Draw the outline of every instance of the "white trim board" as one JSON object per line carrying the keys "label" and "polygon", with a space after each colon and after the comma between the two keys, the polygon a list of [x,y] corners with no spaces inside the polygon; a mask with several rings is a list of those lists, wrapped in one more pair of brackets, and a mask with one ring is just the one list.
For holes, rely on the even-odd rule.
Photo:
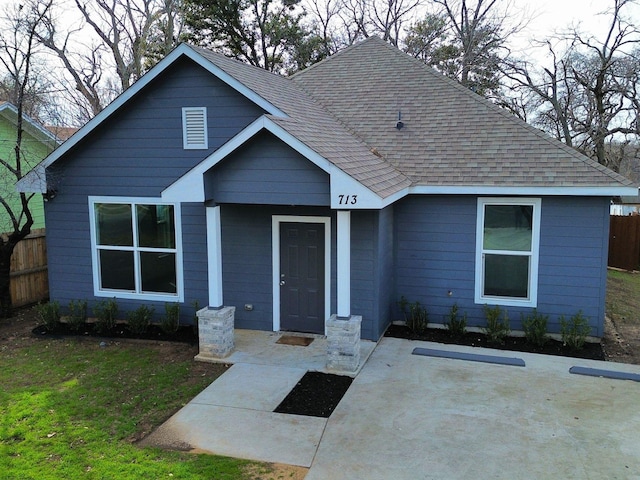
{"label": "white trim board", "polygon": [[[272,260],[273,304],[272,308],[273,314],[273,331],[280,331],[280,223],[320,223],[324,224],[325,248],[324,254],[325,266],[325,322],[330,317],[331,281],[331,217],[309,216],[272,215]],[[325,324],[325,335],[326,333],[326,322]]]}

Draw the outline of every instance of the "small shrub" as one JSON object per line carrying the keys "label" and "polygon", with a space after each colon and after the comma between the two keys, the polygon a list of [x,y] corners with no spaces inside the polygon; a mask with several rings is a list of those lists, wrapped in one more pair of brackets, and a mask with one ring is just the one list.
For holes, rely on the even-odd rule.
{"label": "small shrub", "polygon": [[104,333],[115,327],[117,314],[118,314],[118,306],[114,298],[109,300],[101,301],[96,304],[93,310],[96,317],[95,329],[99,333]]}
{"label": "small shrub", "polygon": [[133,333],[137,335],[145,333],[148,328],[150,324],[154,309],[150,308],[145,305],[142,305],[135,310],[130,312],[127,317],[129,330]]}
{"label": "small shrub", "polygon": [[36,308],[40,320],[39,322],[47,331],[51,331],[55,329],[57,325],[60,320],[60,312],[59,303],[56,301],[42,304],[38,304]]}
{"label": "small shrub", "polygon": [[454,303],[451,308],[449,314],[445,318],[444,324],[446,328],[451,335],[456,338],[461,337],[465,334],[466,330],[467,322],[467,316],[465,312],[461,318],[458,313],[458,308],[457,303]]}
{"label": "small shrub", "polygon": [[531,344],[541,348],[548,341],[547,331],[548,315],[539,314],[535,308],[532,313],[526,316],[522,315],[522,325],[526,340]]}
{"label": "small shrub", "polygon": [[416,301],[415,303],[409,303],[409,316],[407,320],[407,326],[415,333],[422,333],[426,331],[428,324],[428,314],[426,308]]}
{"label": "small shrub", "polygon": [[582,349],[591,330],[587,319],[583,314],[581,310],[578,313],[571,317],[571,319],[567,321],[563,315],[560,317],[561,333],[563,344],[574,350],[578,350]]}
{"label": "small shrub", "polygon": [[509,335],[510,331],[509,321],[507,312],[502,310],[500,306],[490,307],[486,304],[483,309],[487,320],[487,326],[482,328],[490,343],[503,344],[505,337]]}
{"label": "small shrub", "polygon": [[165,316],[162,317],[161,321],[160,326],[163,332],[170,334],[177,332],[179,325],[180,305],[177,303],[165,303]]}
{"label": "small shrub", "polygon": [[68,307],[69,313],[68,320],[68,324],[72,331],[79,331],[83,326],[86,322],[87,316],[87,300],[71,300]]}

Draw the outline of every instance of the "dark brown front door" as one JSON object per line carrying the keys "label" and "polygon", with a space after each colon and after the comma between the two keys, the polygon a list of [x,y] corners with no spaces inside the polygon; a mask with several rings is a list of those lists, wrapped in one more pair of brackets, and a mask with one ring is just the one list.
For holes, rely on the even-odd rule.
{"label": "dark brown front door", "polygon": [[324,224],[308,223],[280,223],[280,322],[281,330],[324,334],[324,307],[325,301],[324,280],[325,276],[324,265]]}

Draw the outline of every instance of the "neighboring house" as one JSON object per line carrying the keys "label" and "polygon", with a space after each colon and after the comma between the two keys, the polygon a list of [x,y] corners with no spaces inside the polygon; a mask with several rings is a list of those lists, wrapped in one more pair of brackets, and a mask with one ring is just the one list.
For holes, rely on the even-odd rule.
{"label": "neighboring house", "polygon": [[151,301],[160,313],[164,302],[180,302],[184,322],[192,321],[194,301],[202,307],[236,306],[235,328],[325,333],[325,321],[331,314],[362,316],[361,338],[377,340],[397,313],[399,297],[427,306],[430,322],[441,323],[454,302],[468,315],[468,325],[484,325],[483,305],[500,305],[508,311],[512,327],[519,330],[521,315],[536,309],[550,318],[550,328],[557,333],[561,314],[569,317],[581,310],[589,319],[594,336],[603,336],[610,197],[638,193],[629,181],[521,121],[377,38],[369,38],[287,79],[200,48],[181,45],[18,183],[21,189],[57,195],[46,206],[51,297],[64,305],[72,299],[98,300],[115,297],[123,311]]}
{"label": "neighboring house", "polygon": [[634,196],[625,196],[614,199],[616,200],[611,204],[610,213],[612,215],[619,216],[636,215],[640,214],[640,198],[639,194]]}
{"label": "neighboring house", "polygon": [[[27,172],[53,151],[59,144],[57,137],[52,133],[27,116],[23,114],[23,133],[21,145],[22,164],[23,172]],[[6,102],[0,102],[0,159],[9,162],[11,166],[15,168],[15,148],[17,137],[18,111],[13,104]],[[19,214],[22,210],[21,202],[15,187],[15,176],[11,174],[6,167],[0,167],[4,173],[0,181],[0,197],[5,200],[15,214]],[[44,228],[44,212],[42,195],[38,194],[29,201],[29,206],[34,222],[31,230]],[[0,206],[0,233],[9,232],[14,230],[11,219],[4,206]],[[26,219],[22,218],[20,225],[24,225]]]}

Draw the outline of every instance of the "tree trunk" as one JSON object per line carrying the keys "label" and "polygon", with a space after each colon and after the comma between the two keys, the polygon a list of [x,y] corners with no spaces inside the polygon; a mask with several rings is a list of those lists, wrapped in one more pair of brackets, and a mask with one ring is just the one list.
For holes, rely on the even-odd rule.
{"label": "tree trunk", "polygon": [[0,248],[0,318],[10,318],[12,315],[12,303],[10,285],[10,269],[11,257],[14,249],[14,245],[6,244]]}

